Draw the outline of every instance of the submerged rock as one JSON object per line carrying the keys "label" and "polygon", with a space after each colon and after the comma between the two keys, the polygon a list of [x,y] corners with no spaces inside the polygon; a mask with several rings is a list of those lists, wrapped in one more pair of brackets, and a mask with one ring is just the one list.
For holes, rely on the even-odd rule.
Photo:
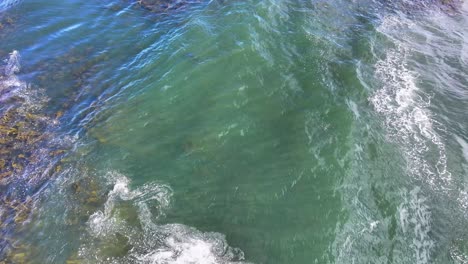
{"label": "submerged rock", "polygon": [[199,3],[202,1],[200,0],[138,0],[137,3],[142,7],[153,12],[163,12],[173,10],[182,9],[186,7],[191,4]]}
{"label": "submerged rock", "polygon": [[23,81],[16,75],[20,70],[20,56],[17,51],[13,51],[4,65],[0,67],[0,209],[0,224],[1,228],[0,241],[0,260],[5,256],[15,263],[21,263],[26,257],[24,252],[18,252],[13,233],[29,220],[34,203],[33,196],[41,187],[49,179],[60,169],[60,157],[64,154],[62,141],[52,132],[54,126],[58,124],[58,120],[46,114],[45,110],[48,100],[41,89],[35,88]]}
{"label": "submerged rock", "polygon": [[[12,33],[16,28],[18,23],[17,22],[18,18],[17,15],[11,14],[5,14],[1,13],[1,0],[0,3],[0,39],[5,37]],[[1,56],[5,55],[0,53],[0,57]]]}
{"label": "submerged rock", "polygon": [[19,61],[20,57],[18,51],[13,51],[6,65],[3,66],[0,78],[0,101],[2,105],[0,109],[0,185],[7,185],[13,180],[9,177],[15,173],[20,174],[26,166],[30,163],[41,159],[36,150],[41,148],[42,145],[49,136],[46,132],[46,128],[51,123],[51,119],[41,112],[48,100],[42,94],[42,90],[33,90],[31,86],[19,80],[15,74],[20,71]]}

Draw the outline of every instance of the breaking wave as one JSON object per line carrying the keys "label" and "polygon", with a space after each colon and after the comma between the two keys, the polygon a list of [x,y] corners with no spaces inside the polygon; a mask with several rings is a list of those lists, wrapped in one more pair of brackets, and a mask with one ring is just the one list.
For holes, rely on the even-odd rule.
{"label": "breaking wave", "polygon": [[[190,263],[222,264],[227,263],[244,263],[244,254],[240,249],[229,246],[223,234],[212,232],[202,232],[194,228],[181,224],[158,224],[170,204],[172,193],[171,188],[164,184],[150,183],[134,189],[130,189],[130,182],[128,178],[118,173],[108,173],[109,180],[114,182],[114,187],[109,193],[103,210],[93,213],[88,220],[88,234],[92,239],[84,241],[94,241],[82,245],[79,251],[79,257],[89,262],[110,263],[154,263],[163,264],[175,263],[179,264]],[[128,219],[131,211],[137,215],[137,219]],[[111,244],[112,250],[107,249]]]}
{"label": "breaking wave", "polygon": [[[364,142],[356,142],[356,159],[354,163],[354,174],[345,187],[345,197],[353,197],[347,203],[352,210],[349,218],[342,226],[338,225],[337,236],[334,246],[337,263],[409,263],[424,264],[433,263],[437,241],[433,236],[434,219],[430,202],[432,192],[444,194],[452,189],[452,176],[447,167],[447,151],[441,135],[446,128],[437,121],[430,109],[431,96],[419,87],[417,72],[411,70],[409,63],[412,50],[408,44],[395,37],[404,34],[405,29],[411,28],[413,22],[403,16],[395,15],[384,16],[377,29],[378,33],[384,35],[386,49],[382,58],[374,53],[377,58],[374,75],[376,89],[368,98],[373,108],[383,122],[386,140],[394,144],[398,150],[404,163],[401,183],[423,183],[421,188],[410,184],[408,190],[402,189],[379,194],[378,186],[394,184],[381,182],[372,183],[375,179],[362,178],[358,174],[373,175],[374,171],[366,166],[367,163],[378,162],[372,157],[365,157],[361,146]],[[384,198],[390,200],[395,208],[383,213],[378,201]],[[385,159],[383,167],[395,166]],[[427,188],[430,192],[426,193]]]}
{"label": "breaking wave", "polygon": [[[377,62],[375,76],[383,84],[369,99],[377,113],[383,117],[388,140],[397,144],[403,153],[403,157],[406,161],[406,173],[418,181],[427,182],[432,189],[442,191],[449,187],[451,176],[447,169],[447,162],[445,146],[436,130],[445,128],[435,121],[429,109],[430,103],[430,96],[417,87],[417,74],[408,68],[408,57],[411,50],[403,43],[392,37],[394,33],[400,32],[407,27],[411,27],[411,22],[401,17],[386,16],[377,30],[391,39],[396,47],[387,51],[384,59]],[[430,263],[435,242],[430,237],[432,217],[425,198],[418,187],[407,193],[403,194],[404,200],[400,205],[398,209],[401,230],[404,238],[410,239],[408,242],[413,250],[414,263],[423,264]]]}
{"label": "breaking wave", "polygon": [[[396,47],[386,53],[386,58],[378,62],[376,66],[376,76],[384,85],[371,96],[370,100],[376,111],[383,117],[388,137],[391,141],[397,143],[402,150],[407,161],[407,168],[410,175],[420,180],[427,182],[434,188],[446,188],[450,182],[451,175],[447,168],[447,160],[445,146],[436,130],[444,130],[443,126],[434,120],[429,109],[431,97],[417,87],[417,74],[407,67],[407,60],[411,49],[395,39],[391,39],[395,42]],[[390,17],[385,18],[378,31],[390,36],[394,32],[398,31],[400,27],[405,27],[409,25],[401,22],[402,18]],[[429,158],[435,151],[438,155],[435,161]]]}

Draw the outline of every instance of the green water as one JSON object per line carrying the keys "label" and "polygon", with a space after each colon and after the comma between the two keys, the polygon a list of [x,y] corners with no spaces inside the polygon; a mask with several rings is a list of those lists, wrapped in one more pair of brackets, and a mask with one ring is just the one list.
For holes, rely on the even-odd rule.
{"label": "green water", "polygon": [[189,4],[182,9],[170,10],[166,14],[152,13],[129,1],[35,1],[23,1],[3,12],[17,17],[15,26],[1,41],[2,50],[20,50],[23,68],[19,77],[46,89],[50,101],[46,111],[63,113],[58,126],[53,129],[67,149],[60,168],[41,190],[34,193],[35,204],[28,222],[16,230],[7,230],[23,249],[1,248],[7,262],[20,263],[18,254],[26,251],[25,262],[48,263],[169,263],[468,263],[468,208],[467,183],[468,159],[467,20],[467,5],[450,12],[420,5],[404,10],[377,2],[272,0],[268,1],[214,1]]}

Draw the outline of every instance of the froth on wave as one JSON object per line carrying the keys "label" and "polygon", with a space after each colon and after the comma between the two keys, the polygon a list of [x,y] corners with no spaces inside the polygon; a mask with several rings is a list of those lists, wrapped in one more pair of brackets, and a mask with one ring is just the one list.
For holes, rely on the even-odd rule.
{"label": "froth on wave", "polygon": [[[446,129],[444,125],[437,121],[430,109],[431,101],[431,95],[422,90],[418,85],[418,74],[408,66],[409,59],[412,49],[407,43],[399,40],[406,29],[411,29],[414,22],[400,16],[386,16],[377,30],[387,37],[393,43],[393,48],[388,49],[384,58],[377,62],[375,76],[380,84],[380,88],[372,94],[369,99],[375,110],[382,117],[387,133],[387,139],[396,144],[406,162],[406,174],[419,183],[424,183],[422,187],[445,197],[453,190],[453,181],[452,176],[447,166],[447,153],[445,144],[441,135]],[[416,263],[431,263],[436,245],[436,241],[431,238],[433,217],[431,213],[431,208],[425,197],[424,192],[417,186],[413,191],[403,195],[403,202],[398,208],[401,229],[404,237],[411,246]]]}
{"label": "froth on wave", "polygon": [[[366,156],[361,147],[356,147],[356,160],[353,166],[353,173],[369,175],[370,179],[366,176],[351,176],[351,180],[362,181],[357,184],[353,182],[346,186],[346,203],[352,208],[349,219],[342,225],[338,225],[337,235],[334,246],[337,263],[412,263],[423,264],[434,263],[439,242],[434,235],[435,219],[432,206],[430,202],[432,191],[444,194],[452,188],[452,174],[448,171],[446,149],[441,134],[445,131],[445,127],[437,121],[430,110],[431,96],[419,87],[418,76],[408,64],[413,49],[406,43],[398,40],[405,30],[412,27],[412,21],[398,15],[388,15],[382,19],[377,31],[384,36],[385,45],[384,56],[378,57],[374,69],[373,83],[376,88],[368,98],[386,132],[385,139],[395,146],[403,161],[403,176],[395,186],[399,188],[407,183],[409,191],[402,189],[398,190],[390,188],[394,183],[386,182],[387,173],[380,171],[379,167],[400,166],[382,158],[375,161],[376,156]],[[381,178],[373,173],[386,175]],[[383,152],[394,151],[382,148]],[[382,191],[379,186],[385,186]],[[427,194],[425,190],[432,190]],[[359,142],[358,146],[365,143]]]}
{"label": "froth on wave", "polygon": [[108,179],[114,182],[114,187],[109,193],[103,209],[92,214],[88,221],[88,232],[86,241],[79,250],[79,258],[86,263],[96,262],[103,263],[154,263],[163,264],[176,263],[180,264],[197,263],[215,264],[222,263],[244,263],[244,255],[241,250],[228,245],[223,234],[211,232],[202,232],[194,228],[181,224],[158,224],[165,212],[169,208],[172,195],[172,191],[170,187],[164,184],[150,183],[134,189],[130,188],[130,180],[119,173],[114,172],[108,174]]}
{"label": "froth on wave", "polygon": [[[448,188],[451,180],[451,175],[447,168],[447,159],[445,146],[437,130],[445,130],[444,126],[436,121],[429,109],[431,96],[417,87],[417,74],[407,67],[407,60],[411,49],[395,39],[391,39],[395,42],[395,48],[388,51],[385,59],[379,61],[376,65],[376,76],[383,86],[370,97],[370,101],[377,112],[383,117],[389,140],[396,143],[401,148],[408,163],[407,168],[410,175],[418,179],[429,183],[434,188]],[[401,22],[396,17],[387,17],[379,28],[381,32],[387,35],[391,38],[391,34],[397,32]]]}
{"label": "froth on wave", "polygon": [[[402,22],[400,17],[389,16],[384,19],[378,30],[387,36],[394,42],[395,48],[386,51],[386,58],[379,61],[376,65],[376,77],[383,85],[369,98],[376,111],[383,117],[388,139],[398,145],[407,163],[407,174],[417,180],[428,183],[433,190],[449,188],[452,175],[447,170],[447,163],[445,146],[436,130],[438,124],[433,118],[429,109],[430,103],[430,97],[417,87],[417,74],[409,69],[406,63],[411,49],[391,36],[402,27],[411,26],[411,22]],[[413,250],[415,263],[422,264],[430,263],[435,243],[430,236],[432,219],[429,207],[419,193],[419,187],[404,196],[404,202],[399,206],[400,224],[404,238],[410,238],[408,242]]]}

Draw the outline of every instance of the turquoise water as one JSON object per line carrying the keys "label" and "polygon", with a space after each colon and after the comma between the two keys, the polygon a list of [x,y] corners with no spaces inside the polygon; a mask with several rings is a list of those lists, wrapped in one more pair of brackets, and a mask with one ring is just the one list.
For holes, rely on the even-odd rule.
{"label": "turquoise water", "polygon": [[[21,69],[14,77],[25,86],[19,90],[31,109],[37,109],[49,116],[46,134],[51,135],[37,152],[41,160],[10,176],[21,179],[2,184],[6,197],[32,205],[26,221],[3,225],[0,255],[8,263],[416,263],[468,263],[468,85],[468,4],[461,4],[454,9],[427,2],[396,2],[390,5],[384,1],[306,1],[288,0],[242,1],[195,1],[164,11],[152,12],[131,1],[57,1],[27,0],[16,3],[3,2],[3,19],[12,18],[1,31],[0,51],[5,60],[14,49],[21,54]],[[48,102],[36,108],[38,100],[29,91],[43,89]],[[8,211],[3,206],[0,215],[9,220]],[[59,148],[61,155],[49,154]]]}

